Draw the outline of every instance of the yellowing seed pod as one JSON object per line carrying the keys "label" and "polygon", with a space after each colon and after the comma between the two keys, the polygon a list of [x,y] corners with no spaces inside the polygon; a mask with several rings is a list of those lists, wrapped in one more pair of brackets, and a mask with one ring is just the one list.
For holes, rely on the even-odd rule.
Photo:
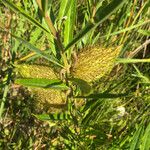
{"label": "yellowing seed pod", "polygon": [[106,48],[99,46],[92,46],[85,49],[80,53],[79,53],[77,61],[75,64],[73,74],[73,76],[84,80],[88,82],[90,82],[95,81],[95,80],[100,78],[111,71],[114,65],[115,59],[116,58],[118,57],[120,51],[120,47],[110,47]]}
{"label": "yellowing seed pod", "polygon": [[[58,112],[64,110],[66,106],[66,98],[65,93],[58,90],[52,89],[47,89],[34,87],[30,87],[29,89],[33,95],[35,100],[35,104],[37,108],[38,109],[43,110],[43,109],[48,111],[49,112]],[[16,65],[16,71],[18,75],[19,76],[25,78],[39,78],[54,79],[58,79],[56,75],[52,69],[50,67],[38,65],[30,65],[23,64],[19,65]]]}
{"label": "yellowing seed pod", "polygon": [[34,98],[36,101],[36,103],[37,109],[44,110],[50,112],[62,112],[60,111],[65,110],[66,106],[66,101],[65,97],[66,99],[65,93],[62,92],[54,89],[50,89],[38,88],[32,88],[31,90],[32,94],[33,92]]}
{"label": "yellowing seed pod", "polygon": [[37,65],[33,65],[22,64],[14,66],[16,67],[16,71],[18,75],[24,78],[40,78],[53,79],[57,79],[57,77],[53,70],[49,67],[47,66]]}

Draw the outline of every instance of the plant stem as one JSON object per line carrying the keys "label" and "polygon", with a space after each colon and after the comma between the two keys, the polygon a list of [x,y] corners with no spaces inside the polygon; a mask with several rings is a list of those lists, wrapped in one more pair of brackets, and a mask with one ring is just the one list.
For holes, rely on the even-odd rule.
{"label": "plant stem", "polygon": [[67,57],[64,50],[62,42],[61,42],[59,34],[56,30],[53,24],[51,19],[48,14],[49,13],[46,13],[44,14],[42,9],[41,0],[36,0],[42,14],[51,32],[54,37],[55,40],[58,47],[59,48],[61,57],[64,63],[65,69],[68,74],[69,72],[69,70],[70,66],[67,60]]}
{"label": "plant stem", "polygon": [[4,88],[4,91],[2,100],[0,108],[0,121],[2,119],[2,115],[4,110],[4,106],[6,101],[7,94],[9,90],[9,87],[7,83]]}

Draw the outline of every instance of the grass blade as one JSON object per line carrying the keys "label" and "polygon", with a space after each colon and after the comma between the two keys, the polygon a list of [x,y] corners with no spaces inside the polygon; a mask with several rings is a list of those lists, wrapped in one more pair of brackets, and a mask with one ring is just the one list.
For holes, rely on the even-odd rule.
{"label": "grass blade", "polygon": [[71,47],[75,44],[77,43],[75,42],[77,42],[85,35],[92,29],[94,28],[94,23],[90,22],[85,26],[85,29],[84,27],[80,33],[79,31],[79,35],[78,33],[73,40],[65,47],[65,50],[69,49]]}
{"label": "grass blade", "polygon": [[127,93],[121,94],[116,94],[104,93],[101,93],[97,94],[91,94],[87,96],[78,96],[75,98],[97,98],[95,99],[102,98],[107,98],[105,99],[109,98],[113,98],[124,97],[128,95]]}
{"label": "grass blade", "polygon": [[143,137],[143,141],[141,147],[141,149],[139,150],[149,150],[150,148],[150,123],[149,123],[146,129]]}
{"label": "grass blade", "polygon": [[[120,34],[134,29],[149,23],[150,21],[150,20],[145,20],[147,21],[141,21],[138,23],[134,25],[132,25],[128,27],[118,31],[112,33],[108,36],[112,36]],[[106,35],[99,37],[102,38],[107,37],[107,33]]]}
{"label": "grass blade", "polygon": [[139,29],[138,32],[142,34],[142,35],[149,36],[150,36],[150,31],[146,30]]}
{"label": "grass blade", "polygon": [[88,104],[88,101],[87,103],[83,110],[81,111],[84,112],[87,110],[88,110],[88,112],[83,118],[82,123],[83,125],[87,125],[91,120],[92,122],[92,118],[94,118],[91,116],[96,116],[97,114],[97,109],[99,109],[99,105],[100,107],[103,101],[101,100],[97,100],[99,101],[96,101],[92,103],[90,103],[91,105]]}
{"label": "grass blade", "polygon": [[93,19],[95,20],[89,21],[89,22],[81,32],[78,33],[80,34],[77,34],[73,40],[65,47],[65,51],[66,50],[76,43],[77,42],[86,34],[90,31],[95,28],[101,23],[105,21],[109,16],[120,8],[121,8],[121,6],[127,1],[125,0],[113,0],[111,3],[106,6],[101,8],[101,6],[97,11],[95,17]]}
{"label": "grass blade", "polygon": [[48,60],[53,63],[61,67],[62,67],[64,66],[59,63],[58,62],[54,57],[49,56],[37,48],[33,45],[27,41],[21,38],[14,35],[11,36],[13,37],[22,43],[28,48],[32,51],[33,51],[37,54]]}
{"label": "grass blade", "polygon": [[138,68],[134,65],[133,66],[135,69],[137,73],[137,74],[133,76],[140,78],[142,82],[142,83],[149,84],[150,84],[150,82],[149,78],[143,75]]}
{"label": "grass blade", "polygon": [[59,28],[60,28],[62,21],[63,17],[65,17],[68,12],[70,6],[70,2],[67,0],[63,0],[62,2],[61,0],[61,5],[60,6],[58,20],[59,18],[59,25],[58,23]]}
{"label": "grass blade", "polygon": [[130,63],[146,63],[150,62],[150,59],[137,59],[123,58],[119,58],[115,61],[118,63],[125,63],[123,64]]}
{"label": "grass blade", "polygon": [[141,134],[143,127],[143,125],[140,125],[140,126],[136,131],[133,136],[130,146],[130,150],[133,150],[138,149],[136,147],[138,144],[140,140],[139,138]]}
{"label": "grass blade", "polygon": [[[76,15],[76,0],[71,0],[70,3],[70,7],[68,12],[67,17],[65,24],[64,35],[64,43],[65,47],[73,38],[74,30]],[[71,53],[70,48],[68,52],[69,58],[70,58]]]}

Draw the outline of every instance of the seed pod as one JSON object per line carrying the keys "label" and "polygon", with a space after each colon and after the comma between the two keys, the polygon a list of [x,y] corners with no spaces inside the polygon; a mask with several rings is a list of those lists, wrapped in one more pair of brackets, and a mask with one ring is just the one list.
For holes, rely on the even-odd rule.
{"label": "seed pod", "polygon": [[[37,109],[42,110],[46,110],[49,112],[58,112],[64,110],[66,106],[66,104],[65,97],[66,99],[65,93],[62,92],[58,90],[52,89],[46,89],[42,88],[30,87],[29,89],[33,95],[33,96],[35,100],[35,104],[37,108]],[[16,71],[18,75],[19,76],[25,78],[39,78],[54,79],[58,79],[56,75],[52,69],[50,67],[37,65],[28,65],[25,64],[21,65],[16,65]]]}
{"label": "seed pod", "polygon": [[57,77],[53,70],[49,67],[45,66],[37,65],[32,65],[23,64],[19,65],[14,66],[16,67],[16,71],[18,75],[24,78],[40,78],[53,79],[57,79]]}
{"label": "seed pod", "polygon": [[79,53],[78,59],[74,67],[73,76],[79,78],[88,82],[95,81],[95,80],[100,78],[111,71],[113,67],[115,60],[119,54],[120,50],[120,47],[112,47],[106,48],[98,46],[94,47],[89,47],[81,51],[83,52]]}
{"label": "seed pod", "polygon": [[66,108],[66,102],[65,98],[66,98],[64,93],[60,91],[52,89],[36,88],[31,88],[31,92],[33,93],[34,98],[36,101],[36,105],[38,109],[43,110],[43,109],[48,112],[60,112]]}

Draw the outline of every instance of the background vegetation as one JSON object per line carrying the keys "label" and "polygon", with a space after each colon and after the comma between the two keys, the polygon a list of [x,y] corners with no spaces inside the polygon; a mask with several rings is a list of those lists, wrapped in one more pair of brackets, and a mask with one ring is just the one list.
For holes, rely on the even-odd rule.
{"label": "background vegetation", "polygon": [[[59,0],[55,1],[51,0],[0,0],[0,70],[0,149],[85,149],[116,150],[127,149],[134,150],[138,149],[143,150],[150,150],[150,144],[150,58],[149,44],[150,26],[149,27],[150,20],[150,1],[148,0],[86,0],[79,1],[75,0]],[[59,90],[68,87],[74,88],[73,83],[74,81],[80,89],[76,88],[68,99],[68,107],[67,111],[48,113],[43,107],[42,110],[35,107],[34,97],[28,89],[23,86],[18,86],[15,82],[25,85],[31,86],[31,82],[22,79],[16,80],[16,64],[45,64],[61,74],[64,70],[66,72],[62,74],[62,83],[56,86]],[[86,84],[75,80],[71,82],[67,80],[70,75],[70,66],[73,65],[73,55],[81,52],[87,46],[103,45],[108,48],[121,45],[121,50],[114,67],[110,74],[103,77],[92,83],[92,93],[75,98],[74,97],[79,92],[83,93]],[[38,81],[33,78],[32,83],[40,86],[44,86],[45,82]],[[87,98],[84,104],[78,108],[78,104],[83,98]]]}

